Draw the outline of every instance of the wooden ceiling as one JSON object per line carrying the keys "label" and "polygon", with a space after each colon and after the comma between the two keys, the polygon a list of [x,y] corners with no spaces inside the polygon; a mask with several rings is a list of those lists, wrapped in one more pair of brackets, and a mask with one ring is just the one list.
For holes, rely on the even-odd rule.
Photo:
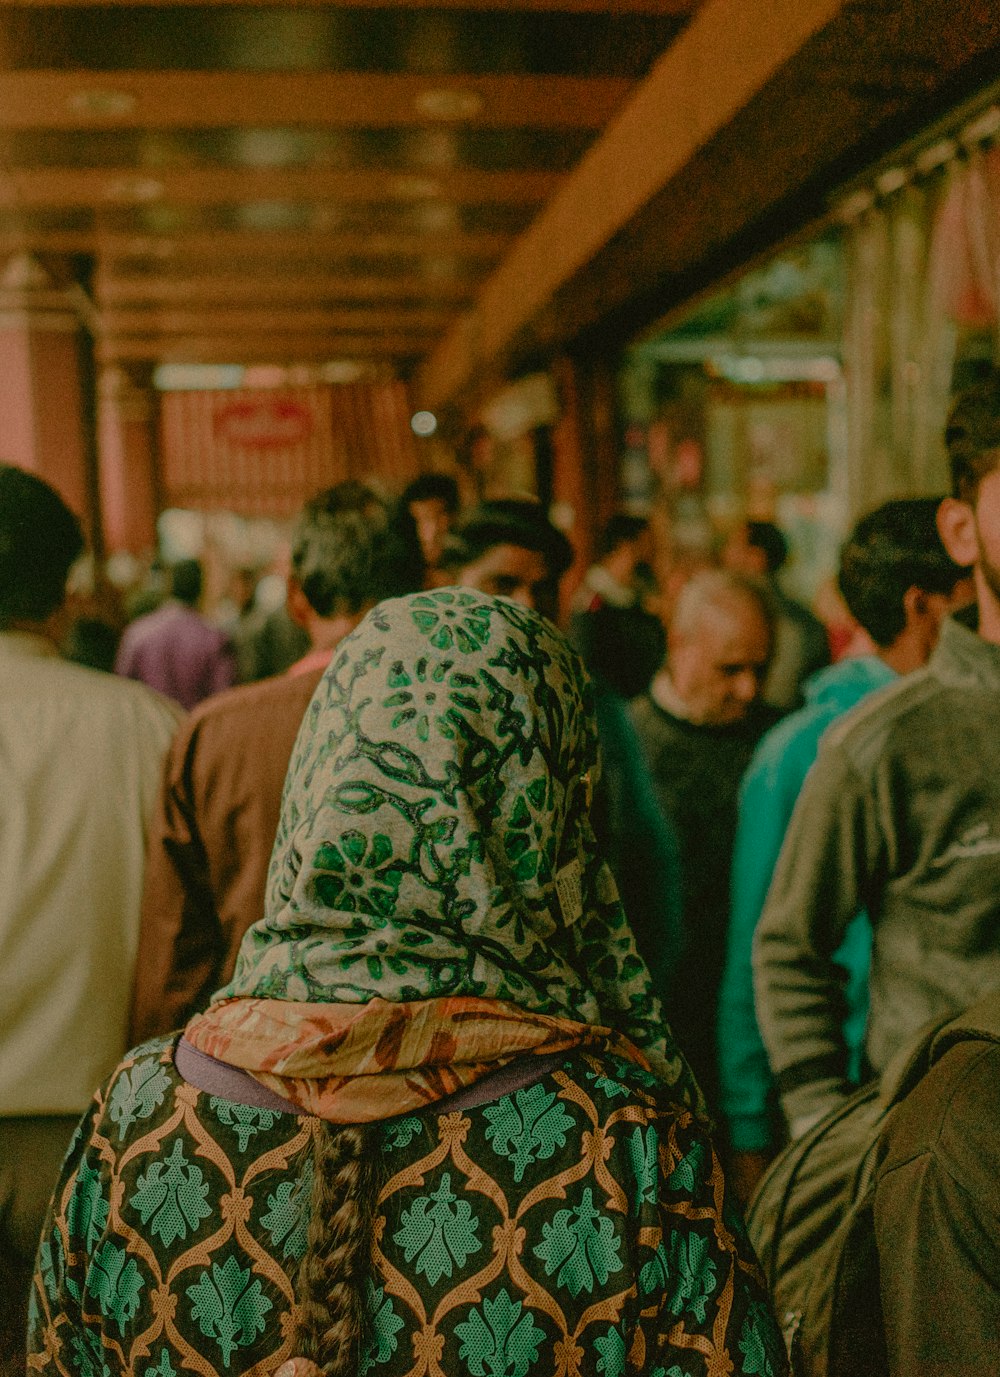
{"label": "wooden ceiling", "polygon": [[353,363],[414,378],[418,396],[437,406],[518,361],[564,346],[608,348],[827,209],[833,190],[1000,72],[1000,6],[983,0],[719,0],[380,0],[0,0],[0,256],[26,251],[77,276],[92,296],[98,360],[141,368],[157,362]]}
{"label": "wooden ceiling", "polygon": [[696,0],[511,0],[499,7],[480,0],[293,4],[147,0],[129,3],[0,4],[0,251],[69,256],[97,306],[98,358],[106,363],[362,360],[407,373],[434,351],[532,220],[683,27]]}

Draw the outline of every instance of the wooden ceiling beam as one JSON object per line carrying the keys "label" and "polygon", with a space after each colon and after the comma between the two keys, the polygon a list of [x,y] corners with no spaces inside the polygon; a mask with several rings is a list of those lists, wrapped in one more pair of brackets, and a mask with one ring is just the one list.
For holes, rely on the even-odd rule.
{"label": "wooden ceiling beam", "polygon": [[292,272],[278,273],[276,265],[268,265],[271,276],[216,273],[191,274],[181,277],[113,276],[106,267],[99,270],[93,283],[93,296],[99,306],[120,305],[138,306],[143,304],[186,305],[197,302],[321,302],[327,300],[390,301],[399,299],[434,300],[465,303],[473,299],[476,285],[468,279],[451,280],[419,275],[384,277]]}
{"label": "wooden ceiling beam", "polygon": [[236,363],[262,363],[291,364],[308,361],[327,361],[382,358],[396,360],[418,358],[433,344],[434,337],[422,339],[418,336],[381,334],[369,336],[306,335],[295,333],[290,335],[229,336],[209,335],[163,338],[159,336],[103,338],[94,345],[97,361],[103,364],[119,362]]}
{"label": "wooden ceiling beam", "polygon": [[[496,0],[11,0],[12,8],[39,9],[58,7],[82,8],[99,6],[103,8],[160,7],[166,4],[212,8],[239,5],[278,7],[322,6],[328,8],[376,9],[380,10],[463,9],[474,13],[496,9]],[[505,0],[504,7],[508,11],[532,13],[559,12],[581,14],[630,14],[652,16],[685,16],[696,8],[700,0],[614,0],[613,4],[605,0]]]}
{"label": "wooden ceiling beam", "polygon": [[532,171],[488,172],[471,169],[454,169],[428,175],[372,170],[343,171],[324,168],[119,168],[35,167],[0,171],[0,205],[54,209],[131,204],[221,205],[269,202],[322,204],[326,202],[395,202],[421,204],[439,200],[469,204],[538,204],[549,196],[562,178],[556,173]]}
{"label": "wooden ceiling beam", "polygon": [[814,35],[834,20],[850,0],[772,0],[765,13],[743,0],[708,0],[639,86],[630,101],[587,152],[485,284],[474,313],[461,319],[423,367],[417,381],[421,401],[432,408],[455,396],[497,364],[517,334],[532,321],[550,299],[651,201]]}
{"label": "wooden ceiling beam", "polygon": [[[422,76],[348,72],[99,71],[27,69],[0,72],[0,130],[49,129],[188,129],[295,126],[326,128],[456,127],[600,129],[627,98],[635,83],[622,78],[545,75]],[[468,101],[468,112],[450,120],[425,113],[427,100],[441,99],[441,92],[455,93],[458,102]],[[119,112],[96,115],[87,99],[111,95],[123,97]]]}
{"label": "wooden ceiling beam", "polygon": [[206,309],[105,309],[100,312],[101,331],[113,336],[156,335],[214,336],[220,334],[336,334],[355,331],[367,334],[387,332],[420,334],[424,337],[441,333],[455,312],[421,308],[407,309],[324,309],[263,307],[258,309],[231,307]]}
{"label": "wooden ceiling beam", "polygon": [[66,231],[25,229],[0,234],[0,256],[27,250],[38,253],[95,255],[107,261],[139,259],[168,262],[196,260],[207,265],[214,262],[231,267],[237,258],[257,263],[277,258],[320,262],[341,256],[462,257],[473,259],[495,259],[509,247],[513,236],[494,232],[361,233],[357,232],[216,230],[159,235],[99,229]]}

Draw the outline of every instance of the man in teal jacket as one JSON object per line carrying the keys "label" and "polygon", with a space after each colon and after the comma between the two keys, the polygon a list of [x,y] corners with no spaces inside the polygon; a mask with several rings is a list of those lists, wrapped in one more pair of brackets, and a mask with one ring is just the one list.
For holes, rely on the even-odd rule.
{"label": "man in teal jacket", "polygon": [[[972,598],[971,581],[944,551],[935,522],[939,498],[890,501],[860,521],[843,548],[838,582],[849,609],[871,641],[874,653],[846,659],[815,674],[806,685],[806,705],[773,728],[761,741],[742,783],[732,872],[730,929],[718,1024],[721,1097],[738,1184],[748,1194],[781,1136],[775,1125],[772,1080],[755,1013],[751,961],[753,937],[794,806],[826,728],[875,690],[925,663],[936,642],[941,620],[955,606]],[[836,957],[845,970],[845,1034],[858,1076],[866,1020],[870,930],[865,914],[856,916]]]}

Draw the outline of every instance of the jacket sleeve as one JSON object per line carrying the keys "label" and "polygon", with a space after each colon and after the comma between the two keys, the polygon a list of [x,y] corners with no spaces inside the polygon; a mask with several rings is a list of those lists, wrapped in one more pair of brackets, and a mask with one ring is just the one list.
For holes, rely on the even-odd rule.
{"label": "jacket sleeve", "polygon": [[[740,1377],[783,1377],[787,1370],[784,1343],[740,1215],[730,1197],[718,1156],[707,1131],[695,1117],[687,1115],[667,1127],[661,1119],[658,1154],[662,1174],[657,1189],[657,1227],[640,1231],[643,1241],[656,1248],[651,1260],[638,1268],[639,1325],[628,1354],[628,1371],[704,1374],[726,1371]],[[607,1371],[625,1372],[625,1363],[614,1369],[606,1362]],[[648,1218],[639,1204],[639,1223]]]}
{"label": "jacket sleeve", "polygon": [[200,725],[196,716],[181,727],[167,756],[159,797],[149,836],[130,1024],[131,1046],[181,1026],[206,992],[215,989],[216,977],[226,954],[225,941],[213,894],[208,859],[198,825],[194,777],[194,762]]}
{"label": "jacket sleeve", "polygon": [[[100,1207],[107,1195],[109,1170],[96,1153],[89,1154],[98,1161],[87,1164],[91,1136],[100,1108],[100,1091],[80,1122],[66,1153],[41,1232],[29,1300],[27,1345],[28,1371],[59,1377],[87,1377],[101,1370],[94,1365],[95,1348],[99,1356],[100,1342],[94,1344],[83,1317],[86,1282],[94,1237],[99,1237],[105,1214]],[[83,1238],[72,1236],[70,1220],[87,1224]],[[93,1204],[94,1187],[99,1185],[99,1202],[95,1211]]]}
{"label": "jacket sleeve", "polygon": [[720,1106],[727,1122],[731,1146],[737,1151],[760,1152],[772,1146],[772,1125],[768,1106],[773,1084],[768,1058],[757,1020],[753,992],[752,949],[755,934],[804,772],[790,768],[787,749],[777,759],[766,748],[753,759],[741,787],[731,877],[731,900],[726,962],[720,991],[718,1025],[718,1060],[720,1080]]}
{"label": "jacket sleeve", "polygon": [[238,662],[236,649],[229,639],[221,643],[211,665],[206,696],[211,696],[233,687],[238,682]]}
{"label": "jacket sleeve", "polygon": [[843,1029],[846,1010],[844,995],[845,972],[833,957],[852,919],[866,905],[884,850],[874,799],[837,742],[823,745],[796,804],[754,940],[753,963],[757,1015],[792,1136],[798,1136],[850,1091],[847,1080],[848,1052]]}

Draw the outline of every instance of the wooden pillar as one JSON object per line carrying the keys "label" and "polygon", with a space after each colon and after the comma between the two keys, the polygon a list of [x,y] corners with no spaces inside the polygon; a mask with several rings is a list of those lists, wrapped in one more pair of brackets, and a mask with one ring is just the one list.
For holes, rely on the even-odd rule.
{"label": "wooden pillar", "polygon": [[98,383],[98,455],[102,512],[106,545],[109,552],[126,551],[137,555],[156,547],[159,501],[156,461],[156,398],[147,379],[117,366],[102,369]]}
{"label": "wooden pillar", "polygon": [[100,550],[101,531],[92,438],[87,429],[87,359],[91,342],[82,329],[81,293],[56,284],[49,272],[32,256],[21,253],[10,259],[0,273],[0,459],[38,474],[55,488],[83,521],[95,549]]}

